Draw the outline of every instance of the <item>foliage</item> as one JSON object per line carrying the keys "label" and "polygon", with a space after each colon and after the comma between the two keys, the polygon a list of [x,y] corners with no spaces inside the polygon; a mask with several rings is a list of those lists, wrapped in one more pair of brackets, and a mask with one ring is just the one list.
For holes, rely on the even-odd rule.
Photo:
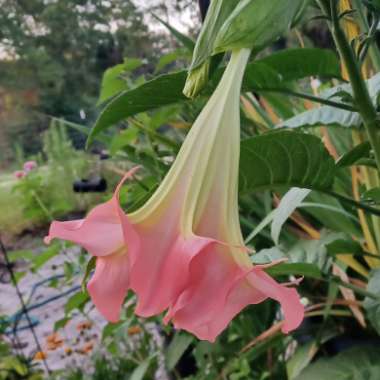
{"label": "foliage", "polygon": [[27,359],[22,356],[18,356],[12,355],[12,351],[8,345],[4,342],[0,342],[0,380],[42,380],[43,376],[41,371],[36,370],[31,362],[31,360]]}

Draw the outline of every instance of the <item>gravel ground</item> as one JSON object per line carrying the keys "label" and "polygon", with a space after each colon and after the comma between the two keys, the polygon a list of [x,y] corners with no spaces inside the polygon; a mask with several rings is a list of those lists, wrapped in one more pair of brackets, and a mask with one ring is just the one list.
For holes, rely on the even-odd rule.
{"label": "gravel ground", "polygon": [[[107,323],[90,302],[86,306],[83,314],[78,312],[74,314],[68,323],[56,333],[54,333],[54,326],[57,321],[64,318],[64,309],[69,297],[75,293],[81,284],[82,274],[74,276],[70,284],[54,287],[48,286],[48,282],[36,288],[36,284],[52,277],[63,274],[64,262],[69,258],[74,258],[80,252],[76,246],[63,253],[51,258],[36,274],[29,270],[26,263],[18,265],[18,271],[27,271],[26,275],[19,281],[19,287],[30,311],[29,315],[35,324],[34,328],[37,338],[46,357],[46,363],[51,371],[78,367],[89,373],[93,366],[91,353],[102,350],[100,342],[102,330]],[[43,368],[42,361],[37,359],[39,351],[31,331],[27,326],[27,322],[24,317],[19,323],[20,329],[16,335],[10,334],[6,337],[12,344],[15,350],[29,357],[35,357]],[[22,308],[14,287],[10,284],[4,284],[0,282],[0,315],[12,316]],[[159,348],[164,345],[163,339],[154,323],[146,323],[146,328],[151,334],[154,342]],[[164,358],[160,355],[158,368],[155,376],[155,380],[167,380],[168,376],[165,369]],[[49,302],[45,301],[55,298]]]}
{"label": "gravel ground", "polygon": [[[54,370],[68,368],[74,365],[80,365],[82,369],[90,366],[90,353],[98,348],[101,331],[106,323],[96,310],[89,303],[85,311],[89,318],[77,312],[65,327],[60,329],[58,334],[54,335],[54,323],[64,317],[64,307],[69,297],[75,293],[74,288],[80,286],[81,276],[74,277],[71,284],[62,286],[56,288],[43,285],[36,288],[33,295],[32,288],[40,281],[63,273],[63,266],[66,256],[60,254],[52,259],[36,273],[28,272],[18,283],[24,299],[28,302],[28,307],[43,304],[29,311],[29,315],[35,324],[35,331],[43,351],[46,355],[46,360],[50,369]],[[21,305],[14,287],[10,284],[0,284],[0,315],[12,315],[21,309]],[[28,357],[35,355],[38,349],[29,328],[18,330],[16,338],[12,334],[8,337],[13,343],[16,349],[20,350]],[[28,324],[24,317],[18,325],[22,328]],[[79,251],[75,248],[70,250],[67,255],[76,255]],[[54,300],[44,304],[47,300],[54,297]]]}

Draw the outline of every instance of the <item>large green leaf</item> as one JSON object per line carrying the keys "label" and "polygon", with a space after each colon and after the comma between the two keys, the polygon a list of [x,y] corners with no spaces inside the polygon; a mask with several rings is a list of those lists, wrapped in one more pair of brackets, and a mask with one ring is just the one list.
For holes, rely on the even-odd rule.
{"label": "large green leaf", "polygon": [[257,191],[268,189],[297,187],[311,189],[324,190],[330,188],[333,182],[335,170],[335,165],[333,160],[325,148],[321,140],[313,135],[289,131],[279,131],[243,140],[241,146],[240,175],[240,189],[242,192]]}
{"label": "large green leaf", "polygon": [[[310,110],[297,115],[281,123],[278,127],[297,128],[302,127],[325,126],[360,127],[363,122],[359,113],[335,108],[331,106],[322,106],[322,107]],[[349,97],[352,96],[352,89],[350,85],[346,84],[342,84],[325,91],[322,95],[323,98]],[[380,91],[380,74],[373,75],[373,77],[366,81],[370,95],[374,104],[377,105]]]}
{"label": "large green leaf", "polygon": [[214,53],[226,51],[241,48],[251,48],[254,52],[258,52],[279,37],[288,30],[300,9],[303,4],[304,0],[254,0],[241,0],[228,18],[223,24],[218,34],[214,44]]}
{"label": "large green leaf", "polygon": [[380,351],[379,347],[367,345],[369,346],[360,346],[344,351],[341,353],[330,359],[321,359],[308,367],[297,376],[296,380],[320,380],[324,379],[345,380],[378,380],[380,377],[380,364],[379,359],[380,355]]}
{"label": "large green leaf", "polygon": [[322,106],[322,107],[309,110],[299,114],[281,123],[278,127],[295,128],[305,127],[324,126],[358,127],[360,126],[361,122],[361,118],[358,113],[345,110],[339,109],[329,106]]}
{"label": "large green leaf", "polygon": [[96,135],[120,121],[135,114],[167,105],[187,100],[187,99],[182,93],[182,88],[186,78],[186,72],[182,71],[175,73],[162,75],[152,80],[147,82],[136,88],[122,92],[106,105],[96,122],[89,135],[87,145],[92,143]]}
{"label": "large green leaf", "polygon": [[[310,76],[324,76],[333,77],[339,74],[339,63],[331,51],[319,49],[292,49],[283,53],[276,53],[272,56],[250,63],[247,67],[244,78],[243,85],[243,91],[263,91],[284,89],[288,81],[304,78]],[[138,113],[150,110],[171,104],[187,101],[188,99],[183,95],[182,90],[187,74],[184,70],[176,73],[161,75],[133,89],[122,92],[108,103],[103,109],[90,134],[88,144],[92,142],[97,135],[114,124]],[[223,69],[219,69],[215,74],[213,79],[204,92],[205,96],[211,94],[223,73]],[[292,71],[287,69],[293,67]]]}
{"label": "large green leaf", "polygon": [[309,76],[334,77],[339,78],[341,77],[340,68],[340,63],[337,55],[332,51],[327,49],[311,48],[293,48],[280,51],[272,54],[260,60],[260,62],[268,66],[280,74],[285,81],[290,81]]}

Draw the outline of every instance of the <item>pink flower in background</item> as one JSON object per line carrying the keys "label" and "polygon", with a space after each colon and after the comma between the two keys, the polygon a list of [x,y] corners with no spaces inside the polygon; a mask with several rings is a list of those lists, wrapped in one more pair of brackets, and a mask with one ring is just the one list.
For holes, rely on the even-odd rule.
{"label": "pink flower in background", "polygon": [[22,170],[18,170],[13,173],[14,175],[17,179],[21,179],[21,178],[25,177],[26,173],[26,172]]}
{"label": "pink flower in background", "polygon": [[78,243],[92,255],[97,257],[95,273],[88,285],[89,293],[100,312],[113,323],[119,319],[120,310],[128,289],[132,289],[137,295],[136,314],[147,317],[166,311],[165,322],[172,321],[176,328],[187,330],[201,339],[212,341],[224,330],[234,316],[246,306],[272,298],[281,304],[284,316],[283,332],[288,332],[298,327],[303,318],[304,311],[296,290],[277,283],[267,274],[262,266],[253,266],[244,245],[239,223],[238,204],[238,176],[240,145],[240,122],[239,95],[244,69],[250,54],[249,50],[245,49],[234,52],[217,88],[198,117],[185,140],[175,161],[159,187],[145,205],[127,216],[120,207],[118,199],[121,185],[134,171],[127,174],[117,188],[111,200],[94,208],[84,220],[52,223],[46,242],[56,237]]}
{"label": "pink flower in background", "polygon": [[26,173],[27,173],[37,168],[38,165],[37,165],[36,161],[28,161],[24,163],[23,168]]}

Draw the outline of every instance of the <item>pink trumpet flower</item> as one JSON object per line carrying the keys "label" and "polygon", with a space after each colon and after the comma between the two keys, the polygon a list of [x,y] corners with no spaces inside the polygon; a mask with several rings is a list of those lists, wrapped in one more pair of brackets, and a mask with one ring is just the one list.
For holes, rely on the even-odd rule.
{"label": "pink trumpet flower", "polygon": [[127,174],[117,188],[111,200],[94,208],[84,220],[52,223],[46,242],[56,237],[78,243],[92,255],[97,257],[95,273],[88,285],[88,290],[97,308],[109,321],[116,322],[119,318],[120,310],[128,289],[132,289],[137,295],[136,314],[146,317],[156,315],[166,310],[165,323],[172,321],[176,328],[188,330],[200,339],[212,341],[225,329],[233,317],[249,304],[257,304],[270,297],[281,304],[284,316],[283,331],[286,333],[298,327],[303,318],[304,311],[296,290],[277,283],[264,271],[265,267],[253,265],[245,248],[239,224],[238,205],[238,174],[240,147],[240,125],[239,102],[241,82],[250,51],[243,49],[233,53],[221,81],[189,132],[176,159],[162,183],[146,204],[133,213],[125,215],[118,202],[119,191],[125,179],[133,175],[134,170]]}
{"label": "pink trumpet flower", "polygon": [[23,168],[26,173],[27,173],[37,168],[37,164],[36,161],[28,161],[24,163]]}

